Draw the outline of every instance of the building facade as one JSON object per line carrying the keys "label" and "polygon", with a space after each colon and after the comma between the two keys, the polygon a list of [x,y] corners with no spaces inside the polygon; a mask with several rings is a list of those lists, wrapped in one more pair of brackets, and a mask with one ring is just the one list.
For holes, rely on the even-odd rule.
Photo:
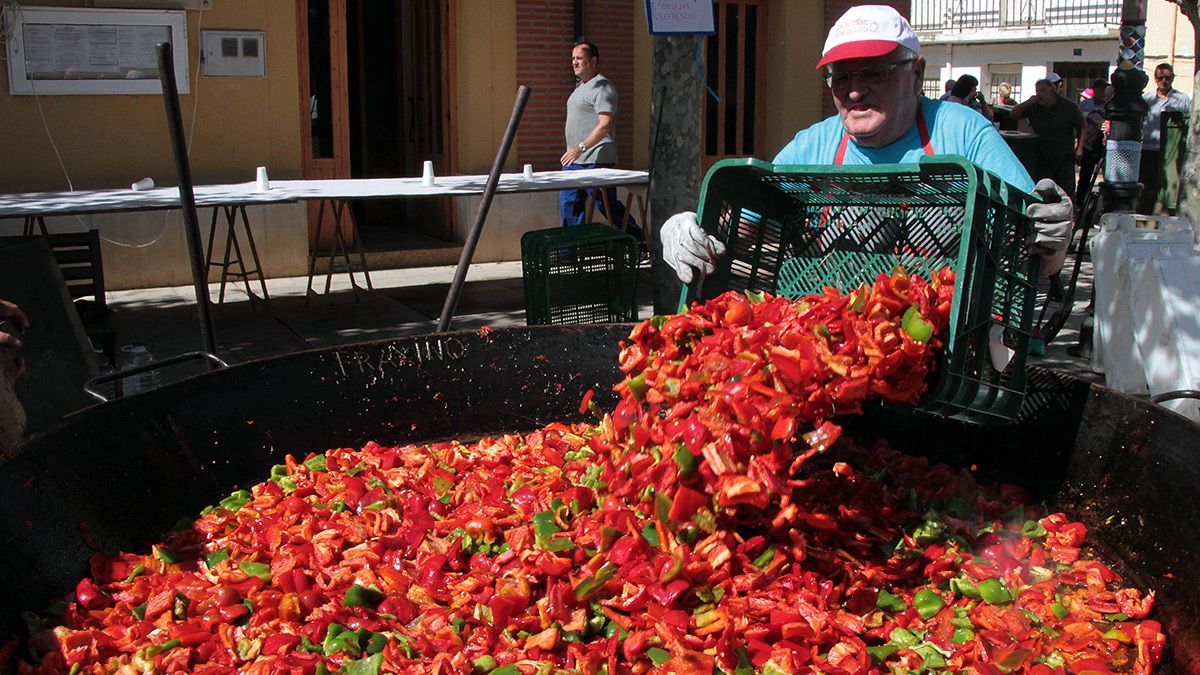
{"label": "building facade", "polygon": [[[614,81],[620,94],[617,134],[622,167],[670,172],[671,167],[649,166],[651,117],[654,107],[652,47],[642,0],[61,0],[25,0],[10,13],[58,7],[84,12],[165,10],[181,13],[186,40],[181,67],[186,74],[180,101],[196,185],[254,181],[255,167],[266,166],[271,179],[416,176],[424,160],[433,162],[438,174],[483,174],[489,170],[509,117],[519,84],[534,90],[505,170],[553,170],[562,152],[566,99],[574,85],[568,55],[577,36],[584,36],[601,47],[600,71]],[[833,110],[816,69],[826,28],[852,3],[844,0],[718,0],[713,4],[717,30],[690,66],[706,82],[702,158],[705,166],[725,156],[771,157],[798,130]],[[0,144],[9,160],[0,165],[0,193],[122,188],[145,177],[164,187],[177,183],[161,95],[148,93],[14,94],[6,71],[0,73]],[[108,288],[117,289],[190,283],[180,213],[152,211],[47,219],[51,231],[100,230]],[[380,201],[355,206],[353,214],[373,267],[455,262],[479,200]],[[315,240],[314,215],[304,203],[250,207],[249,216],[267,276],[303,275]],[[475,261],[517,260],[521,233],[558,224],[556,194],[500,195],[493,203]],[[260,35],[261,73],[217,74],[200,59],[201,42],[230,31],[237,35]],[[0,236],[19,233],[20,221],[0,221]],[[202,209],[199,219],[206,234],[210,212]],[[896,4],[907,14],[908,0]]]}

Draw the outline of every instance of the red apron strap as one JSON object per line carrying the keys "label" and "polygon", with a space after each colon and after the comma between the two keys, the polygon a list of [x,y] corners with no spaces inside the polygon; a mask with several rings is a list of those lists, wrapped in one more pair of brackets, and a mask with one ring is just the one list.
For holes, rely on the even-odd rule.
{"label": "red apron strap", "polygon": [[[931,155],[935,154],[932,143],[930,134],[922,110],[919,109],[916,122],[920,139],[922,143],[924,151],[926,155]],[[843,132],[834,160],[834,165],[842,166],[848,147],[849,136]]]}
{"label": "red apron strap", "polygon": [[835,165],[839,166],[843,164],[848,145],[848,135],[843,132],[835,157],[834,164]]}
{"label": "red apron strap", "polygon": [[930,134],[922,110],[918,109],[917,125],[920,138],[926,155],[931,155],[935,154],[932,144]]}

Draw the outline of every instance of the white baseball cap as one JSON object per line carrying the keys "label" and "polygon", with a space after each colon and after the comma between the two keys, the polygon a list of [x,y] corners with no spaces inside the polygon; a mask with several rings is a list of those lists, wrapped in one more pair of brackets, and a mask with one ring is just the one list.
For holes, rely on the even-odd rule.
{"label": "white baseball cap", "polygon": [[1062,77],[1054,72],[1048,73],[1047,80],[1052,83],[1056,84],[1061,81],[1062,81]]}
{"label": "white baseball cap", "polygon": [[838,19],[830,30],[824,45],[822,57],[816,68],[821,68],[830,63],[845,59],[878,57],[889,53],[899,46],[904,46],[919,55],[920,44],[909,22],[892,7],[883,5],[862,5],[850,8]]}

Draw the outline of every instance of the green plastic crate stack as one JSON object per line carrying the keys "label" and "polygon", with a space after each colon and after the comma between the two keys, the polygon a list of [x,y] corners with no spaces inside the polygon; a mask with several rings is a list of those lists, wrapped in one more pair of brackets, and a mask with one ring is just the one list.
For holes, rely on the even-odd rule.
{"label": "green plastic crate stack", "polygon": [[[725,243],[728,251],[704,287],[708,298],[728,289],[772,292],[795,299],[829,286],[848,291],[898,267],[928,278],[944,267],[953,268],[956,278],[949,337],[937,381],[922,402],[922,407],[939,414],[985,424],[1009,424],[1020,412],[1026,389],[1026,356],[1031,333],[1037,281],[1036,261],[1023,246],[1031,227],[1024,210],[1036,197],[1017,189],[960,156],[925,156],[918,163],[864,166],[779,166],[753,159],[728,159],[715,164],[705,178],[700,201],[700,225]],[[988,347],[1012,349],[1012,359],[997,369]]]}
{"label": "green plastic crate stack", "polygon": [[601,223],[529,231],[521,239],[523,277],[527,325],[627,322],[637,321],[636,288],[638,245],[634,237]]}

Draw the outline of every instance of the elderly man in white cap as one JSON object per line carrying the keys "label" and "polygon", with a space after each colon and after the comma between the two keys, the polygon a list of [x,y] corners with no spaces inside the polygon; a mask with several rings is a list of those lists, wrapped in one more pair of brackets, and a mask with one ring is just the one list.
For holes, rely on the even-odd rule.
{"label": "elderly man in white cap", "polygon": [[[1026,191],[1035,190],[1034,182],[1000,135],[985,118],[965,106],[926,99],[921,93],[926,60],[920,54],[920,44],[908,21],[892,8],[876,4],[852,7],[831,27],[818,68],[825,68],[824,79],[831,90],[838,114],[801,131],[773,158],[776,165],[862,165],[916,162],[925,154],[958,154],[999,176],[1012,185]],[[691,283],[694,268],[706,275],[714,272],[716,260],[724,253],[724,245],[701,229],[693,212],[674,214],[662,227],[663,259],[684,283]],[[1047,203],[1030,206],[1029,214],[1036,222],[1036,243],[1050,259],[1042,271],[1051,275],[1061,266],[1071,230],[1072,205],[1069,197],[1049,180],[1036,185],[1036,191]]]}

